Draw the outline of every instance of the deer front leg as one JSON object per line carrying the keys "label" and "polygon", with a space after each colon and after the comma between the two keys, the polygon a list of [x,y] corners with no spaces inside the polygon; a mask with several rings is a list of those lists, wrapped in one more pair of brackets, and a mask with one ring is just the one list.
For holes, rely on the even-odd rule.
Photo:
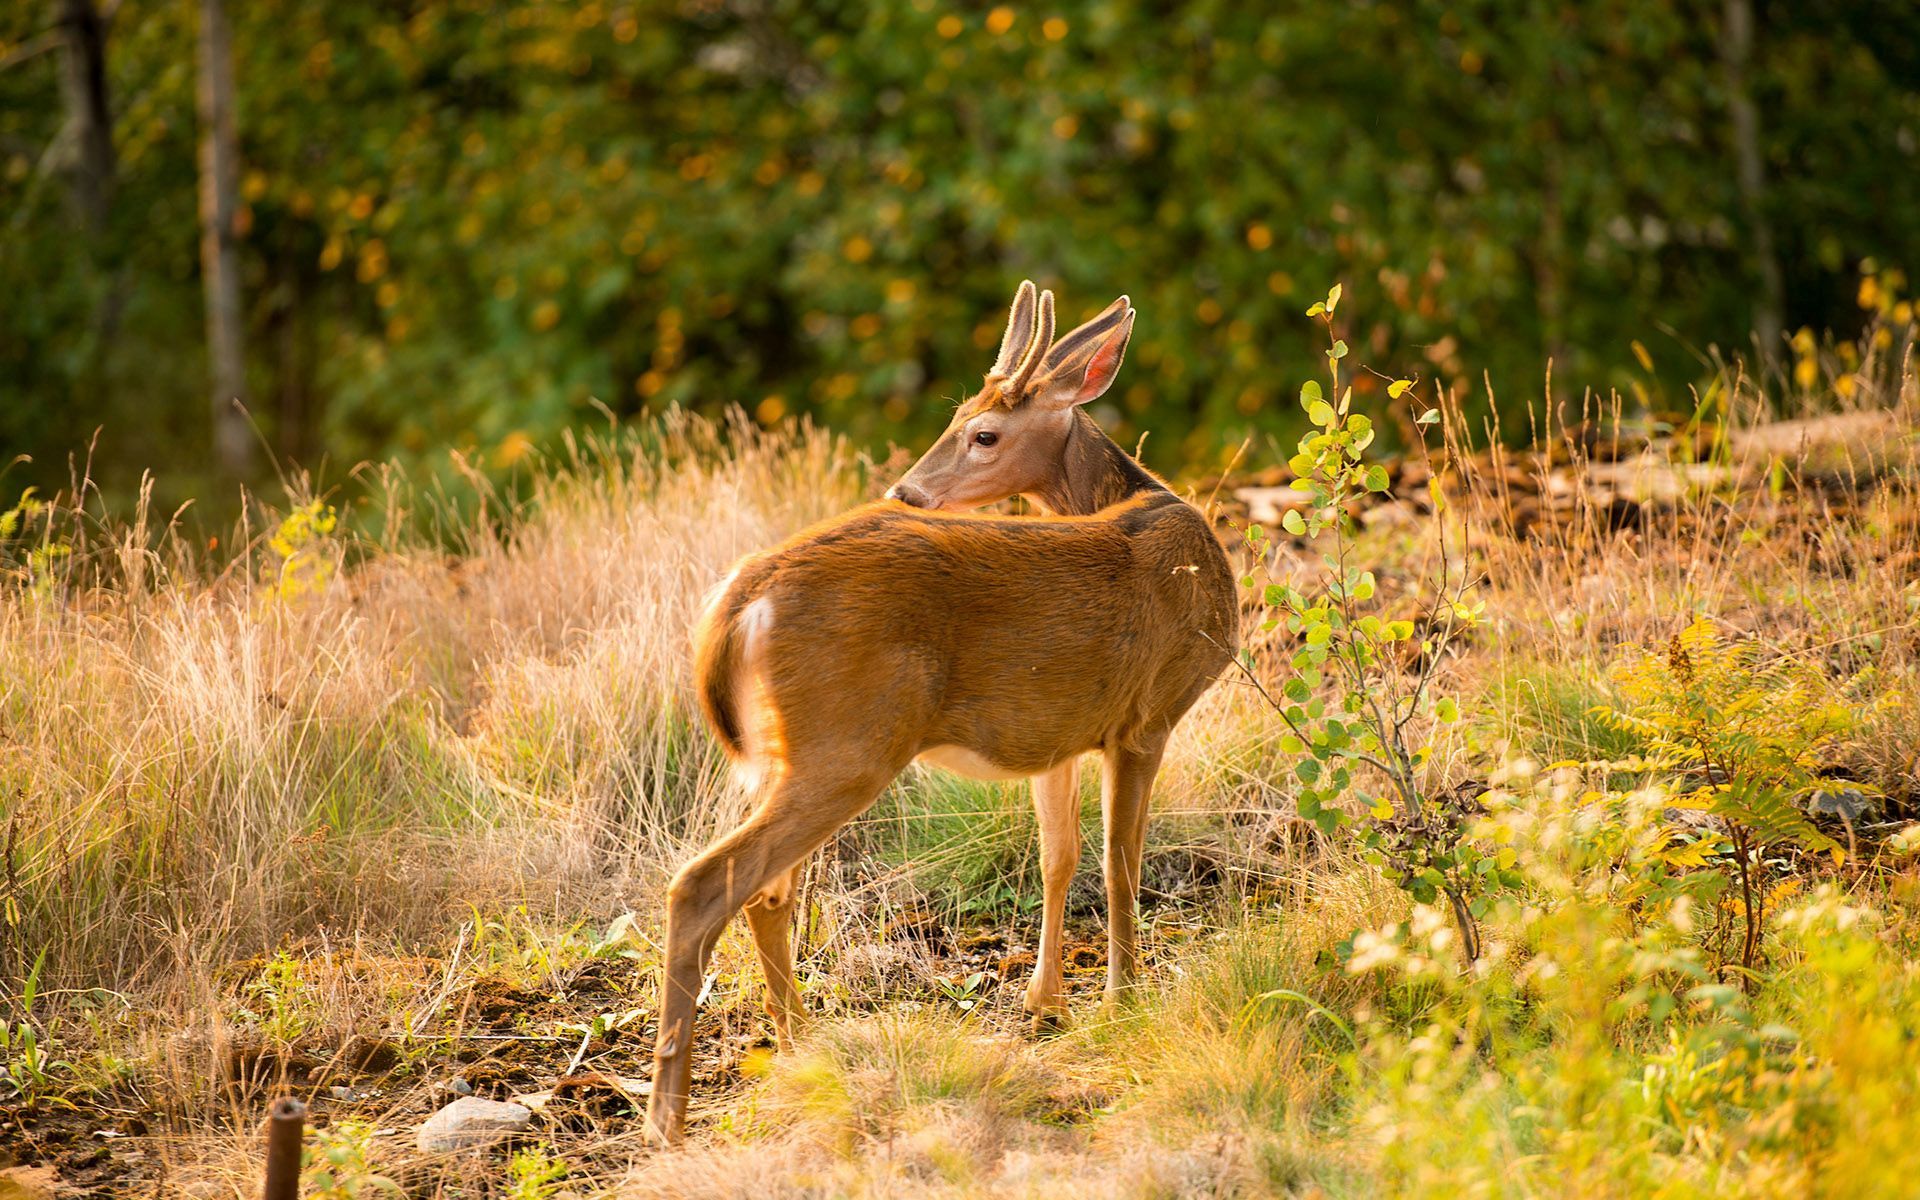
{"label": "deer front leg", "polygon": [[745,911],[767,985],[766,1011],[773,1021],[777,1047],[784,1054],[792,1051],[792,1023],[805,1014],[794,974],[794,963],[791,942],[791,920],[796,900],[796,884],[799,870],[796,866],[774,881],[746,906]]}
{"label": "deer front leg", "polygon": [[1026,991],[1024,1009],[1042,1023],[1064,1018],[1067,1012],[1063,997],[1064,914],[1067,894],[1080,854],[1078,760],[1074,757],[1031,779],[1039,830],[1043,892],[1042,930],[1032,979]]}
{"label": "deer front leg", "polygon": [[1103,781],[1104,850],[1103,861],[1109,910],[1108,978],[1104,1000],[1110,1004],[1118,1001],[1137,975],[1138,962],[1136,912],[1149,797],[1164,746],[1164,739],[1145,749],[1109,749],[1104,758]]}

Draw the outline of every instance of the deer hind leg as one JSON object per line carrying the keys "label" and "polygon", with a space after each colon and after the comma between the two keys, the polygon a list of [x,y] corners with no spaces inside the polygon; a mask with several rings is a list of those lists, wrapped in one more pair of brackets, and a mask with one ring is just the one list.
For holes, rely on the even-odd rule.
{"label": "deer hind leg", "polygon": [[1024,1009],[1043,1023],[1064,1018],[1067,1009],[1062,996],[1064,915],[1066,898],[1080,854],[1078,758],[1068,760],[1032,779],[1033,798],[1038,819],[1043,887],[1043,912],[1041,936],[1033,975],[1025,994]]}
{"label": "deer hind leg", "polygon": [[666,946],[649,1122],[656,1134],[673,1143],[682,1138],[691,1074],[691,1049],[696,1003],[707,961],[728,919],[821,845],[833,832],[873,802],[895,770],[852,774],[842,771],[811,771],[791,762],[772,785],[765,802],[741,825],[683,867],[669,887]]}
{"label": "deer hind leg", "polygon": [[791,1052],[793,1022],[804,1013],[794,973],[791,932],[799,868],[795,867],[778,877],[747,904],[745,911],[767,986],[766,1011],[773,1021],[777,1046],[782,1053]]}
{"label": "deer hind leg", "polygon": [[1114,1003],[1133,982],[1138,970],[1136,914],[1144,840],[1150,793],[1164,747],[1164,737],[1145,749],[1108,749],[1103,765],[1104,869],[1109,911],[1108,976],[1104,1001]]}

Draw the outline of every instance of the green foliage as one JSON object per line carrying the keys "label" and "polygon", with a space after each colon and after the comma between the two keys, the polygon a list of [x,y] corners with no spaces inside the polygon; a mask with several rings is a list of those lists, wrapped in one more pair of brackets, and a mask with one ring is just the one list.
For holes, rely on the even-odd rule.
{"label": "green foliage", "polygon": [[35,488],[27,487],[12,508],[0,513],[0,582],[12,578],[40,597],[49,594],[55,585],[57,565],[72,557],[72,541],[55,534],[54,527],[55,510],[51,504],[37,497]]}
{"label": "green foliage", "polygon": [[271,1044],[284,1047],[293,1045],[323,1018],[318,990],[307,976],[303,960],[283,950],[273,957],[244,989],[241,1017],[257,1028]]}
{"label": "green foliage", "polygon": [[[1736,901],[1744,926],[1738,961],[1748,980],[1757,963],[1772,862],[1767,851],[1780,846],[1842,860],[1842,847],[1808,818],[1803,803],[1816,791],[1838,745],[1856,729],[1860,714],[1844,700],[1847,690],[1866,682],[1858,678],[1839,688],[1813,668],[1792,658],[1766,655],[1756,643],[1728,638],[1714,621],[1702,617],[1674,635],[1662,652],[1634,651],[1611,673],[1618,704],[1593,708],[1594,715],[1638,742],[1635,758],[1570,764],[1611,774],[1677,775],[1679,782],[1666,807],[1708,814],[1716,824],[1688,837],[1676,831],[1664,853],[1673,863],[1730,869],[1740,886]],[[1883,693],[1869,708],[1898,703],[1892,693]]]}
{"label": "green foliage", "polygon": [[0,1083],[14,1099],[29,1109],[48,1101],[71,1106],[58,1092],[56,1076],[72,1074],[72,1065],[54,1057],[54,1039],[36,1014],[40,975],[46,961],[43,952],[28,972],[19,995],[9,998],[9,1007],[17,1012],[18,1019],[0,1019]]}
{"label": "green foliage", "polygon": [[[311,463],[459,448],[467,462],[505,471],[562,427],[666,403],[820,415],[872,442],[921,440],[946,418],[938,400],[979,377],[1012,281],[1028,274],[1092,306],[1125,289],[1147,314],[1132,347],[1134,382],[1102,413],[1127,445],[1148,428],[1166,464],[1293,426],[1270,366],[1307,345],[1288,324],[1308,278],[1347,278],[1377,317],[1349,340],[1386,359],[1424,352],[1436,379],[1474,392],[1485,369],[1507,396],[1533,393],[1549,356],[1557,383],[1645,392],[1651,380],[1628,349],[1657,310],[1676,336],[1652,341],[1650,364],[1690,371],[1692,346],[1744,344],[1760,277],[1719,54],[1720,5],[1625,0],[1597,11],[1544,4],[1181,5],[1162,10],[1071,0],[1040,10],[923,4],[589,5],[358,2],[301,7],[232,5],[242,157],[241,227],[252,410],[274,448]],[[78,229],[60,175],[59,54],[34,53],[0,72],[0,208],[10,221],[0,298],[0,462],[25,450],[31,482],[64,484],[67,456],[105,424],[96,475],[127,496],[140,466],[163,468],[162,509],[208,482],[195,193],[192,8],[141,3],[117,7],[106,49],[118,169],[106,228]],[[1913,15],[1854,1],[1767,9],[1750,66],[1771,220],[1796,327],[1851,327],[1856,262],[1920,263],[1920,214],[1883,200],[1888,179],[1914,173]],[[34,48],[52,9],[15,4],[0,16],[0,48]]]}
{"label": "green foliage", "polygon": [[543,989],[554,995],[564,994],[566,977],[583,963],[605,957],[635,957],[635,932],[630,914],[616,919],[602,936],[594,936],[585,920],[558,928],[534,918],[523,904],[494,917],[485,917],[475,908],[471,913],[471,954],[483,971],[522,987]]}
{"label": "green foliage", "polygon": [[570,1174],[568,1164],[547,1145],[542,1144],[513,1152],[507,1163],[506,1200],[550,1200],[559,1193],[562,1181]]}
{"label": "green foliage", "polygon": [[[1510,882],[1511,855],[1472,836],[1472,805],[1456,793],[1435,792],[1422,779],[1433,745],[1417,741],[1421,730],[1451,725],[1459,719],[1457,700],[1434,693],[1434,681],[1454,637],[1480,620],[1484,605],[1469,602],[1469,581],[1450,564],[1442,492],[1432,489],[1440,565],[1425,609],[1400,618],[1377,611],[1375,574],[1350,565],[1354,527],[1348,507],[1363,494],[1388,490],[1385,468],[1365,460],[1376,434],[1371,419],[1353,410],[1353,388],[1343,383],[1340,364],[1349,351],[1333,325],[1343,288],[1338,285],[1306,311],[1326,325],[1329,391],[1310,379],[1301,389],[1300,404],[1311,426],[1289,463],[1307,507],[1288,511],[1281,522],[1287,533],[1331,547],[1319,557],[1324,574],[1305,587],[1250,574],[1242,581],[1274,614],[1262,622],[1262,633],[1283,628],[1298,641],[1275,695],[1263,685],[1260,689],[1291,731],[1281,748],[1297,756],[1298,812],[1330,835],[1349,817],[1339,805],[1362,766],[1376,772],[1391,794],[1354,796],[1363,809],[1360,842],[1420,904],[1446,895],[1456,915],[1469,963],[1479,952],[1474,926],[1490,888]],[[1257,524],[1247,531],[1248,546],[1265,572],[1271,559],[1267,534]],[[1411,381],[1395,380],[1389,390],[1396,398],[1410,391]],[[1257,682],[1252,652],[1241,663]],[[1416,419],[1416,429],[1430,425],[1431,411]]]}
{"label": "green foliage", "polygon": [[70,1064],[54,1059],[49,1045],[29,1021],[0,1022],[0,1068],[4,1068],[0,1081],[6,1085],[13,1097],[26,1107],[32,1108],[53,1095],[56,1089],[55,1076],[70,1069]]}
{"label": "green foliage", "polygon": [[[935,910],[951,914],[956,923],[1003,920],[1009,912],[1038,910],[1041,898],[1036,821],[1024,788],[963,778],[946,772],[931,771],[906,774],[853,829],[876,859],[901,870]],[[1082,805],[1083,855],[1099,845],[1097,805]]]}
{"label": "green foliage", "polygon": [[943,976],[936,979],[936,984],[943,997],[962,1012],[969,1012],[978,1005],[983,996],[983,988],[987,978],[985,972],[976,971],[966,975]]}
{"label": "green foliage", "polygon": [[375,1129],[371,1123],[342,1119],[312,1131],[303,1156],[302,1195],[317,1200],[362,1200],[376,1196],[401,1196],[405,1193],[398,1183],[376,1170],[371,1159]]}

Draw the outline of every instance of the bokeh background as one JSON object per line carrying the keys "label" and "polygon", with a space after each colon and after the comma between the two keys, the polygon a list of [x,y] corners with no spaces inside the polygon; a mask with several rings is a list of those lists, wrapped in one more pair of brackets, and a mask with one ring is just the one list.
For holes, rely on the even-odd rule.
{"label": "bokeh background", "polygon": [[0,464],[0,493],[66,482],[71,454],[88,454],[107,498],[129,496],[147,467],[168,504],[300,463],[336,483],[359,460],[397,458],[442,471],[451,455],[502,474],[571,427],[679,404],[713,412],[737,404],[759,422],[810,413],[875,448],[924,440],[985,369],[1012,286],[1026,276],[1058,290],[1069,321],[1127,291],[1143,313],[1125,376],[1098,415],[1162,470],[1204,469],[1249,433],[1284,436],[1317,343],[1300,310],[1337,279],[1359,360],[1457,387],[1470,406],[1514,406],[1553,393],[1618,392],[1630,410],[1738,355],[1792,383],[1792,336],[1852,338],[1920,253],[1920,5],[1874,0],[1572,0],[1124,3],[1068,0],[1030,6],[769,0],[585,3],[362,0],[229,4],[239,167],[233,182],[245,398],[258,441],[247,454],[217,453],[201,280],[196,44],[206,0],[38,0],[0,5]]}

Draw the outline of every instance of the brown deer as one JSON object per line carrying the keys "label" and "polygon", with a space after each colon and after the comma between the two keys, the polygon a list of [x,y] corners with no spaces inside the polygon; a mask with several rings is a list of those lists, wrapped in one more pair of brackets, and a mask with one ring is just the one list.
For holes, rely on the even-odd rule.
{"label": "brown deer", "polygon": [[[767,1007],[783,1050],[801,1008],[788,941],[796,868],[916,759],[982,778],[1031,777],[1040,830],[1044,898],[1041,947],[1024,1006],[1042,1020],[1062,1016],[1062,930],[1066,893],[1080,853],[1077,757],[1095,749],[1103,754],[1104,871],[1109,909],[1108,1000],[1116,998],[1136,973],[1135,909],[1149,793],[1171,730],[1227,663],[1238,630],[1235,590],[1226,559],[1206,520],[1109,439],[1082,407],[1108,390],[1120,366],[1136,315],[1125,297],[1055,342],[1053,296],[1020,285],[997,359],[980,392],[960,405],[944,435],[882,499],[743,560],[718,590],[694,632],[696,689],[708,720],[755,790],[759,805],[743,823],[685,866],[669,887],[666,948],[650,1124],[670,1141],[683,1134],[695,1006],[708,956],[727,920],[744,905],[769,991]],[[1048,516],[1010,517],[957,511],[1023,494]]]}

